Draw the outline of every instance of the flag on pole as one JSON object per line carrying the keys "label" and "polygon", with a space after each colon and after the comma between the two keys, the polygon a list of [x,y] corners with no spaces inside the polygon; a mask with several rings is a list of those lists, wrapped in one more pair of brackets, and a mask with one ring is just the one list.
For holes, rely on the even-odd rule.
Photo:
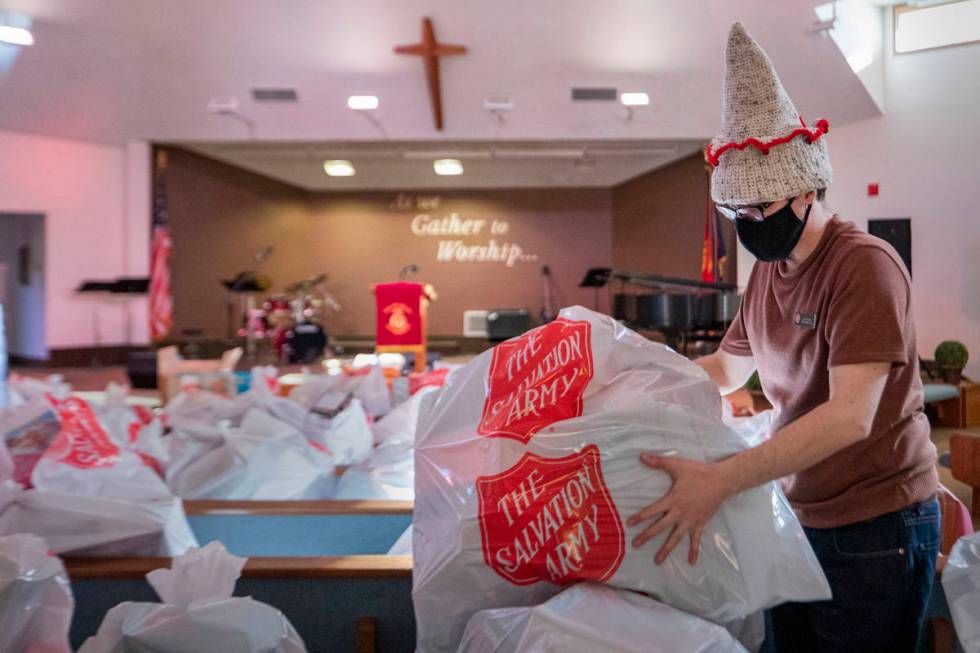
{"label": "flag on pole", "polygon": [[152,233],[150,271],[149,306],[150,329],[151,338],[156,341],[166,338],[170,333],[173,322],[173,310],[170,283],[169,258],[172,248],[169,227],[165,178],[167,163],[166,151],[159,149],[156,153],[153,180],[152,216]]}
{"label": "flag on pole", "polygon": [[708,161],[707,148],[703,151],[705,158],[705,168],[707,179],[707,186],[705,210],[705,221],[701,268],[701,280],[707,282],[718,282],[723,280],[725,273],[725,265],[727,261],[727,252],[724,235],[721,225],[721,217],[716,208],[710,194],[711,178],[714,168]]}
{"label": "flag on pole", "polygon": [[724,275],[724,268],[727,256],[727,251],[718,213],[709,197],[706,203],[701,269],[701,280],[707,282],[714,282],[721,281]]}
{"label": "flag on pole", "polygon": [[724,233],[722,229],[722,219],[712,202],[712,215],[714,224],[715,242],[715,256],[716,280],[720,281],[725,278],[725,267],[727,260],[727,252]]}

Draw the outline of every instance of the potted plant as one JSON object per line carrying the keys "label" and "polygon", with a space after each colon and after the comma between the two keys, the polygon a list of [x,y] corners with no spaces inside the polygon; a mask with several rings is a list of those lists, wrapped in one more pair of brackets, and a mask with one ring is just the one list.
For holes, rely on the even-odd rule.
{"label": "potted plant", "polygon": [[934,355],[935,361],[945,382],[959,385],[962,378],[962,371],[968,360],[968,350],[961,342],[949,340],[940,343],[937,347]]}
{"label": "potted plant", "polygon": [[764,394],[757,369],[746,383],[745,387],[752,399],[754,412],[758,413],[773,408],[768,399]]}

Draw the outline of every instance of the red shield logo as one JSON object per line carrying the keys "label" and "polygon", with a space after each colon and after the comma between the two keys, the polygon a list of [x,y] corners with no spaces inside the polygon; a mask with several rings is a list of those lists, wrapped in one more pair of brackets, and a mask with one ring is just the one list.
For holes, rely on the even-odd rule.
{"label": "red shield logo", "polygon": [[560,319],[512,340],[502,343],[494,349],[488,384],[488,391],[478,433],[483,435],[509,437],[527,444],[536,432],[555,422],[579,416],[582,412],[582,396],[594,372],[590,337],[592,328],[588,322]]}
{"label": "red shield logo", "polygon": [[541,581],[562,585],[579,580],[604,581],[616,572],[625,555],[625,539],[623,527],[602,476],[599,449],[594,445],[589,445],[579,452],[559,459],[550,459],[528,453],[512,468],[498,475],[479,477],[477,483],[481,537],[485,562],[504,578],[516,585],[526,585]]}
{"label": "red shield logo", "polygon": [[83,400],[73,397],[60,401],[49,398],[55,409],[61,422],[61,429],[46,452],[44,457],[80,468],[111,467],[118,463],[120,451],[100,426],[89,405]]}

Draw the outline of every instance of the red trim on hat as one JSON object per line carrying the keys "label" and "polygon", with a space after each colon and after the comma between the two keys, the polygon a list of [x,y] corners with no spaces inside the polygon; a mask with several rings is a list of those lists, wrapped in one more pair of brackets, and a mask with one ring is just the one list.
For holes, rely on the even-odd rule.
{"label": "red trim on hat", "polygon": [[770,148],[790,142],[798,136],[806,136],[808,143],[813,143],[829,131],[829,122],[825,119],[818,120],[815,129],[811,130],[807,128],[806,124],[801,116],[800,121],[802,127],[794,130],[789,135],[764,142],[752,137],[738,143],[730,142],[721,145],[718,149],[713,151],[710,144],[706,147],[705,154],[707,160],[713,167],[717,167],[721,155],[731,149],[742,150],[751,145],[765,155],[769,153]]}

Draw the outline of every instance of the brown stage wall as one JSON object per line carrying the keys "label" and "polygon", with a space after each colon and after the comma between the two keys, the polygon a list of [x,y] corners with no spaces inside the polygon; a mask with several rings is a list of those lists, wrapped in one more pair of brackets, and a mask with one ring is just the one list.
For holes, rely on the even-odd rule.
{"label": "brown stage wall", "polygon": [[[373,297],[367,288],[376,282],[396,279],[403,266],[416,263],[422,272],[414,278],[434,284],[441,297],[431,308],[430,334],[461,335],[463,310],[527,306],[536,314],[542,308],[541,266],[552,267],[558,306],[579,303],[593,307],[593,292],[576,287],[588,267],[609,266],[627,270],[693,278],[699,278],[707,183],[700,157],[695,155],[610,189],[481,190],[397,193],[310,193],[180,149],[171,149],[166,180],[173,239],[172,274],[176,335],[184,328],[200,328],[210,337],[225,333],[224,292],[217,280],[253,266],[254,255],[269,245],[276,249],[263,268],[276,291],[296,280],[322,272],[330,274],[330,286],[345,310],[331,317],[327,327],[336,335],[373,335]],[[516,244],[523,255],[511,262],[439,260],[440,243],[490,247],[495,240],[499,257]],[[459,220],[484,220],[478,234],[414,235],[412,225],[420,214],[436,221],[456,215]],[[734,279],[734,237],[729,233],[729,277]],[[608,311],[608,294],[600,294],[600,310]],[[489,250],[472,252],[475,257],[493,255]]]}
{"label": "brown stage wall", "polygon": [[[633,179],[614,188],[612,192],[613,215],[612,224],[613,266],[618,269],[697,279],[700,275],[708,181],[702,157],[699,153]],[[735,232],[726,220],[722,220],[728,257],[725,267],[725,280],[735,281],[736,272]]]}
{"label": "brown stage wall", "polygon": [[[440,296],[430,311],[430,334],[461,335],[463,310],[526,306],[537,313],[542,305],[541,266],[551,266],[556,289],[556,304],[593,304],[593,293],[576,287],[588,267],[611,265],[611,191],[604,189],[568,189],[414,192],[399,197],[399,193],[310,194],[187,152],[173,150],[170,155],[167,184],[174,247],[172,266],[176,332],[189,327],[202,328],[208,336],[224,334],[224,291],[216,282],[250,266],[252,257],[269,244],[276,248],[263,270],[278,288],[320,271],[330,274],[330,286],[345,310],[329,319],[328,328],[337,335],[373,335],[373,283],[396,279],[403,265],[417,264],[422,272],[414,278],[434,284]],[[495,241],[498,255],[513,254],[515,243],[524,256],[514,261],[438,261],[440,242],[489,247]],[[485,220],[479,233],[467,235],[414,235],[411,222],[422,214],[437,220],[457,214],[459,220]],[[493,222],[506,223],[506,233],[490,234]],[[439,198],[437,206],[425,206],[435,197]],[[492,256],[490,249],[473,255]]]}

